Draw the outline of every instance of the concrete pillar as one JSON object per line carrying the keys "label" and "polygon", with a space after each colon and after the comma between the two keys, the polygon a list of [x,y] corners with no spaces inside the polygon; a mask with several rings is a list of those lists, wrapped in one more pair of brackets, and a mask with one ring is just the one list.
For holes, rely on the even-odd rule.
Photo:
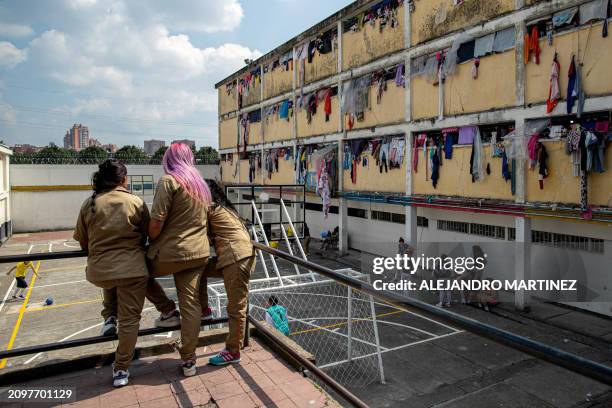
{"label": "concrete pillar", "polygon": [[[522,204],[526,202],[526,160],[516,160],[517,169],[516,170],[516,188],[515,201]],[[525,129],[525,120],[521,118],[515,121],[515,131],[517,136],[524,137]],[[524,139],[525,146],[527,141]]]}
{"label": "concrete pillar", "polygon": [[[515,280],[519,281],[529,279],[531,275],[531,219],[522,217],[515,217],[516,240],[515,245]],[[515,293],[515,309],[523,311],[529,303],[529,295],[523,290],[517,290]]]}
{"label": "concrete pillar", "polygon": [[[339,241],[338,250],[340,255],[347,253],[348,249],[348,205],[347,200],[343,197],[338,198],[338,215],[339,237]],[[344,159],[344,140],[340,140],[338,144],[338,169],[339,175],[338,186],[338,190],[341,194],[344,190],[343,181],[343,168],[342,164]]]}
{"label": "concrete pillar", "polygon": [[525,21],[520,21],[515,24],[515,54],[516,98],[516,102],[518,106],[525,106],[525,88],[526,84],[525,77],[524,49],[525,45],[524,40],[524,34],[526,29],[526,25]]}
{"label": "concrete pillar", "polygon": [[[404,207],[405,213],[405,226],[404,239],[406,243],[416,250],[417,246],[417,208],[410,205]],[[405,158],[406,162],[406,197],[411,197],[412,193],[412,168],[413,146],[413,134],[409,131],[406,135],[406,154]]]}

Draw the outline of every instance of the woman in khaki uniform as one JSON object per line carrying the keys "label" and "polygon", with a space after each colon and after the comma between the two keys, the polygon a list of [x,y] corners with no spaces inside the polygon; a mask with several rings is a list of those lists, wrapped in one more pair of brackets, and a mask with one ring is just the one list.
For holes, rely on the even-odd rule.
{"label": "woman in khaki uniform", "polygon": [[[217,257],[216,266],[217,272],[221,270],[228,300],[227,307],[227,313],[229,320],[229,333],[226,339],[226,349],[209,359],[209,364],[216,365],[223,365],[240,362],[240,353],[243,343],[246,321],[248,290],[250,276],[255,267],[255,255],[250,236],[234,207],[224,194],[222,189],[212,180],[208,180],[208,184],[211,190],[213,201],[208,213],[208,219],[209,235],[213,243]],[[207,285],[206,278],[202,278],[200,286],[200,302],[204,315],[208,306]]]}
{"label": "woman in khaki uniform", "polygon": [[173,274],[178,297],[181,320],[181,346],[179,351],[183,362],[182,368],[185,376],[192,376],[196,374],[195,355],[200,327],[201,308],[198,297],[198,291],[201,275],[207,263],[210,249],[207,234],[207,210],[211,200],[210,190],[194,165],[194,156],[188,145],[176,143],[170,146],[164,155],[162,163],[166,174],[159,180],[153,202],[149,227],[150,246],[147,253],[150,263],[150,272],[153,277]]}
{"label": "woman in khaki uniform", "polygon": [[120,322],[118,333],[119,338],[113,370],[113,385],[117,387],[127,385],[129,376],[128,368],[134,352],[149,274],[146,266],[145,249],[149,213],[145,204],[140,198],[127,191],[127,171],[124,165],[115,160],[105,160],[94,175],[92,181],[94,194],[83,203],[78,218],[74,237],[88,253],[86,275],[88,281],[103,289],[116,289],[118,301],[117,311]]}

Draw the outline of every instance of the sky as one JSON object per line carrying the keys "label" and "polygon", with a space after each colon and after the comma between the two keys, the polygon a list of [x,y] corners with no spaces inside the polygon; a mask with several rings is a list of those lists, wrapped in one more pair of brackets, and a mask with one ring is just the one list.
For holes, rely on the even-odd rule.
{"label": "sky", "polygon": [[9,146],[26,143],[44,147],[52,142],[62,147],[64,134],[75,122],[89,126],[91,137],[105,143],[142,146],[145,139],[194,139],[197,146],[218,146],[217,94],[214,84],[244,66],[244,59],[257,58],[347,5],[350,0],[29,0],[0,0],[0,139]]}

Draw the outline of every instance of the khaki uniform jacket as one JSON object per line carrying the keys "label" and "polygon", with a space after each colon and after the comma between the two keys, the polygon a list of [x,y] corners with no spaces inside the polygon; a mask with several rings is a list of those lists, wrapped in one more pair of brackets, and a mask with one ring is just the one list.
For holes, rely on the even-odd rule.
{"label": "khaki uniform jacket", "polygon": [[214,244],[215,250],[217,257],[216,268],[221,269],[247,257],[254,256],[254,249],[252,245],[250,236],[244,225],[235,213],[222,206],[210,207],[208,214],[209,234]]}
{"label": "khaki uniform jacket", "polygon": [[145,254],[145,246],[149,221],[149,212],[145,203],[138,197],[132,194],[121,186],[113,190],[97,195],[94,202],[94,212],[92,212],[92,197],[87,198],[81,208],[77,222],[74,237],[88,253],[86,276],[87,280],[93,283],[110,280],[143,277],[148,276]]}
{"label": "khaki uniform jacket", "polygon": [[207,206],[193,199],[171,175],[164,175],[158,182],[150,217],[164,223],[161,233],[151,244],[147,253],[148,258],[157,262],[181,262],[205,258],[210,255],[210,247],[207,234]]}

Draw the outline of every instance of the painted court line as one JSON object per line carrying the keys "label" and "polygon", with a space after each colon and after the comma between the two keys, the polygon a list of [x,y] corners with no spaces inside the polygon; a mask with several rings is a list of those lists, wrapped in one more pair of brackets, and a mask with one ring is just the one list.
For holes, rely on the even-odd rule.
{"label": "painted court line", "polygon": [[103,298],[98,298],[94,299],[81,301],[77,301],[68,303],[45,306],[33,308],[31,308],[25,311],[27,313],[41,311],[58,308],[91,303],[97,302],[101,302]]}
{"label": "painted court line", "polygon": [[39,285],[35,288],[38,289],[48,287],[65,285],[70,284],[85,282],[87,282],[87,280],[78,280],[76,281],[71,281],[58,283],[42,285]]}
{"label": "painted court line", "polygon": [[[28,291],[20,309],[18,318],[15,325],[7,346],[6,350],[10,350],[12,349],[20,327],[26,308],[34,286],[36,281],[37,275],[38,274],[34,274],[31,281]],[[6,366],[7,358],[0,360],[0,370]],[[40,267],[41,263],[39,260],[35,269],[37,273]]]}
{"label": "painted court line", "polygon": [[[15,284],[15,279],[12,279],[12,281],[1,303],[0,304],[0,312],[1,312],[4,306],[9,295]],[[30,254],[33,248],[33,245],[30,245],[27,251],[27,254]]]}

